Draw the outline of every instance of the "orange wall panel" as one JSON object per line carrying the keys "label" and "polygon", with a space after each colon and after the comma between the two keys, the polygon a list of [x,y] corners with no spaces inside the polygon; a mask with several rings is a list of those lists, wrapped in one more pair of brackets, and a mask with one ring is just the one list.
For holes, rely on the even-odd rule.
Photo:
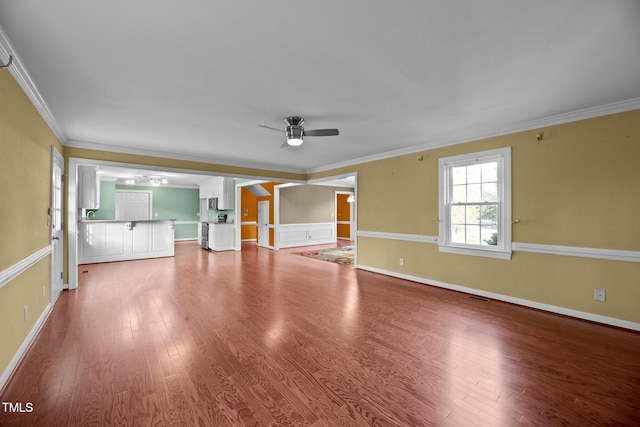
{"label": "orange wall panel", "polygon": [[350,204],[347,200],[349,196],[348,194],[337,194],[337,221],[350,221]]}
{"label": "orange wall panel", "polygon": [[340,238],[346,239],[350,239],[350,224],[337,224],[337,237]]}
{"label": "orange wall panel", "polygon": [[241,222],[252,221],[257,221],[257,199],[255,195],[244,187],[241,187],[241,212],[239,218]]}
{"label": "orange wall panel", "polygon": [[244,240],[257,240],[257,226],[255,225],[241,225],[241,239]]}

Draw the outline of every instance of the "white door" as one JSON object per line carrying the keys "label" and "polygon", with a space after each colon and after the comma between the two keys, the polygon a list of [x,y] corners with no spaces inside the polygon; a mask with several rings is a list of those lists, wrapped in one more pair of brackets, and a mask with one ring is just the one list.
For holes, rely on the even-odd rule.
{"label": "white door", "polygon": [[50,219],[51,233],[51,245],[52,249],[51,256],[51,272],[50,295],[50,301],[54,303],[63,288],[63,200],[64,168],[64,161],[62,156],[56,149],[52,147],[52,168],[51,191]]}
{"label": "white door", "polygon": [[147,220],[151,219],[150,206],[151,208],[151,193],[143,192],[145,193],[129,193],[127,196],[127,211],[130,215],[130,219],[143,220]]}
{"label": "white door", "polygon": [[269,201],[258,201],[258,246],[265,247],[269,246]]}
{"label": "white door", "polygon": [[147,220],[151,219],[152,193],[147,191],[128,191],[116,190],[116,203],[115,210],[117,220],[123,220],[127,221],[132,220]]}

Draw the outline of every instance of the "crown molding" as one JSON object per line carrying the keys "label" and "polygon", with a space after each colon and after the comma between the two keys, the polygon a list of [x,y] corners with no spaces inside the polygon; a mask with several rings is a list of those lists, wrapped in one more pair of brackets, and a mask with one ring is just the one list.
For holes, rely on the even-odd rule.
{"label": "crown molding", "polygon": [[123,146],[119,146],[72,140],[68,140],[66,144],[67,147],[128,154],[172,159],[217,165],[228,167],[235,167],[251,169],[256,169],[266,172],[268,177],[270,172],[277,172],[288,173],[305,174],[304,169],[300,169],[277,166],[267,164],[243,162],[238,162],[222,158],[215,158],[200,156],[186,155],[175,153],[152,150],[140,149]]}
{"label": "crown molding", "polygon": [[1,26],[0,27],[0,57],[5,64],[11,54],[13,58],[12,64],[8,69],[9,71],[25,93],[60,142],[64,145],[66,144],[66,137],[59,124],[42,96],[35,83],[27,71]]}
{"label": "crown molding", "polygon": [[634,110],[640,109],[640,97],[627,100],[598,106],[572,112],[555,115],[540,119],[532,120],[511,125],[502,126],[474,133],[460,134],[452,134],[432,142],[362,157],[343,162],[334,163],[316,168],[311,168],[304,171],[308,174],[326,171],[389,158],[455,145],[526,131],[598,117]]}

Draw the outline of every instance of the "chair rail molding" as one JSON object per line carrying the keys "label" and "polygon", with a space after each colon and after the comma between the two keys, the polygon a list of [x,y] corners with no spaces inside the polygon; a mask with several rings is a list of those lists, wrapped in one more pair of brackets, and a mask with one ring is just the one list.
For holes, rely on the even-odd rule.
{"label": "chair rail molding", "polygon": [[[598,259],[628,262],[640,262],[640,251],[619,250],[611,249],[581,247],[514,242],[512,244],[512,251],[517,252],[546,254],[551,255],[580,257]],[[360,230],[356,233],[358,237],[365,237],[417,242],[436,244],[438,243],[438,237],[414,234],[408,234],[388,232],[366,231]]]}
{"label": "chair rail molding", "polygon": [[35,264],[50,254],[51,254],[52,249],[51,245],[49,245],[26,257],[17,263],[0,272],[0,289]]}

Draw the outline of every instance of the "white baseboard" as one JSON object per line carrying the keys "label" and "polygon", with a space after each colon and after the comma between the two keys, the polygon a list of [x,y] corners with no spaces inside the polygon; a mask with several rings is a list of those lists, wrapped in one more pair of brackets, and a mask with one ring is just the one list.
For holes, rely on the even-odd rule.
{"label": "white baseboard", "polygon": [[448,283],[400,273],[359,264],[355,268],[394,277],[451,290],[467,293],[536,309],[594,322],[636,331],[640,331],[640,323],[623,320],[595,314],[528,300],[466,287]]}
{"label": "white baseboard", "polygon": [[11,375],[40,331],[46,320],[54,307],[56,301],[55,301],[48,304],[38,320],[34,325],[32,329],[25,339],[12,359],[0,377],[0,394],[4,389],[4,388],[11,376]]}

